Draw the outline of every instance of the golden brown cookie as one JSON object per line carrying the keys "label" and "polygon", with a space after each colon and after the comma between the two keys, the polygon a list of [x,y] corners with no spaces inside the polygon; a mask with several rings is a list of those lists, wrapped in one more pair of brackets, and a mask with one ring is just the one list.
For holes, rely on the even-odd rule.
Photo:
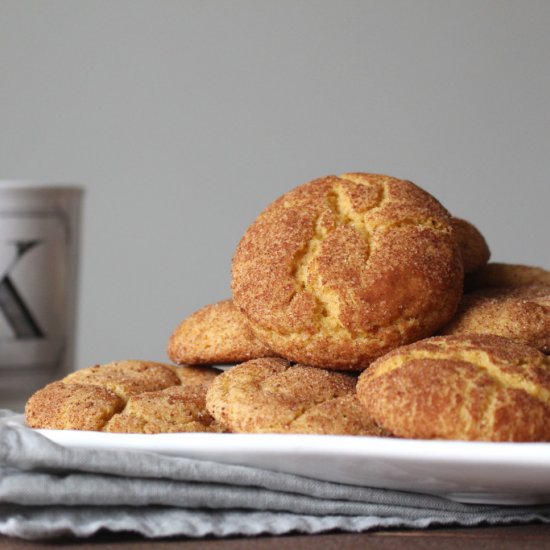
{"label": "golden brown cookie", "polygon": [[205,409],[205,399],[207,386],[200,385],[192,386],[173,386],[163,390],[143,393],[130,397],[123,411],[113,416],[102,430],[108,432],[131,433],[149,433],[198,432],[210,432],[221,431],[219,427]]}
{"label": "golden brown cookie", "polygon": [[250,359],[275,355],[267,346],[257,339],[244,316],[234,305],[232,300],[225,300],[204,307],[194,313],[180,324],[174,331],[170,337],[167,352],[170,359],[177,364],[222,364],[243,362]]}
{"label": "golden brown cookie", "polygon": [[550,353],[550,286],[521,286],[486,289],[464,295],[456,315],[451,322],[441,333],[450,335],[479,333],[499,335],[536,348],[545,353]]}
{"label": "golden brown cookie", "polygon": [[398,346],[432,334],[447,323],[453,315],[462,293],[463,267],[448,213],[433,197],[410,182],[385,176],[355,173],[321,178],[295,188],[268,206],[248,229],[239,244],[233,259],[232,288],[235,305],[246,315],[256,335],[278,354],[294,361],[320,367],[359,370],[367,367],[373,359]]}
{"label": "golden brown cookie", "polygon": [[91,367],[74,372],[62,380],[51,384],[35,393],[28,401],[25,412],[28,425],[35,428],[92,430],[101,431],[108,424],[106,431],[145,433],[184,431],[220,431],[204,408],[206,389],[220,371],[206,367],[181,367],[148,361],[128,360]]}
{"label": "golden brown cookie", "polygon": [[534,349],[497,336],[472,335],[434,337],[395,350],[375,361],[371,367],[360,375],[357,387],[358,397],[375,421],[398,436],[410,438],[503,441],[550,441],[550,358]]}
{"label": "golden brown cookie", "polygon": [[172,386],[180,384],[180,379],[172,366],[156,362],[136,360],[125,360],[102,365],[97,365],[79,370],[70,374],[62,380],[66,383],[78,383],[99,386],[109,389],[125,401],[131,396],[142,392],[160,390]]}
{"label": "golden brown cookie", "polygon": [[465,291],[469,292],[486,288],[502,287],[509,286],[520,286],[541,285],[550,286],[550,271],[537,267],[517,264],[495,263],[489,263],[476,272],[468,275],[465,279]]}
{"label": "golden brown cookie", "polygon": [[193,386],[202,385],[209,386],[212,382],[221,372],[220,370],[213,368],[203,366],[199,367],[189,366],[174,366],[173,368],[180,381],[181,385],[186,386]]}
{"label": "golden brown cookie", "polygon": [[103,387],[87,384],[54,382],[32,395],[25,406],[25,416],[27,425],[33,428],[51,429],[100,430],[111,417],[122,409],[125,402],[113,392]]}
{"label": "golden brown cookie", "polygon": [[452,217],[451,222],[454,232],[456,242],[457,241],[462,257],[465,275],[471,273],[483,267],[488,261],[490,257],[490,250],[485,239],[478,229],[471,223],[460,218]]}
{"label": "golden brown cookie", "polygon": [[383,431],[375,425],[354,395],[356,379],[345,374],[299,365],[290,366],[288,362],[274,357],[252,360],[232,368],[217,377],[207,392],[207,409],[217,421],[231,431],[249,433],[286,433],[364,435],[382,435]]}

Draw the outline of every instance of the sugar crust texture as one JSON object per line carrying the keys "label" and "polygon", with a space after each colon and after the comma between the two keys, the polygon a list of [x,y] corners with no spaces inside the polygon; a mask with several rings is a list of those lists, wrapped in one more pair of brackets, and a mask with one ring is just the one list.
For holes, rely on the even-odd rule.
{"label": "sugar crust texture", "polygon": [[206,411],[205,404],[207,385],[193,385],[191,386],[174,386],[158,391],[141,393],[130,397],[123,411],[113,416],[102,429],[106,432],[127,433],[163,433],[186,432],[218,432],[223,430]]}
{"label": "sugar crust texture", "polygon": [[169,358],[176,364],[226,364],[243,362],[254,358],[271,356],[276,355],[266,344],[262,343],[255,335],[246,318],[235,306],[232,300],[225,300],[203,307],[181,322],[170,336],[167,351]]}
{"label": "sugar crust texture", "polygon": [[217,431],[217,427],[205,408],[206,388],[220,372],[214,369],[193,367],[180,367],[148,361],[126,360],[82,369],[46,386],[31,396],[25,407],[26,422],[29,427],[47,429],[64,429],[142,433],[185,431]]}
{"label": "sugar crust texture", "polygon": [[457,313],[448,326],[443,329],[442,334],[492,334],[506,337],[516,342],[532,346],[545,353],[550,353],[550,286],[533,285],[529,286],[488,288],[464,295]]}
{"label": "sugar crust texture", "polygon": [[487,243],[484,237],[477,227],[468,221],[457,217],[451,217],[451,223],[454,231],[455,239],[457,242],[461,253],[465,275],[477,271],[487,264],[491,254]]}
{"label": "sugar crust texture", "polygon": [[246,315],[255,334],[276,353],[293,361],[325,368],[362,370],[378,357],[396,347],[433,334],[451,319],[460,300],[463,284],[463,264],[448,212],[429,194],[410,182],[386,176],[356,173],[321,178],[295,188],[267,207],[246,231],[235,252],[232,268],[232,288],[235,305]]}
{"label": "sugar crust texture", "polygon": [[550,441],[550,358],[531,347],[515,343],[503,337],[483,335],[433,337],[395,350],[378,360],[367,370],[360,375],[357,386],[357,396],[376,422],[399,437],[427,439],[502,441]]}
{"label": "sugar crust texture", "polygon": [[232,432],[249,433],[289,433],[355,435],[388,435],[385,431],[375,424],[355,396],[356,379],[350,375],[301,365],[290,365],[287,361],[277,358],[263,358],[246,362],[230,369],[217,377],[207,392],[207,409],[217,422]]}

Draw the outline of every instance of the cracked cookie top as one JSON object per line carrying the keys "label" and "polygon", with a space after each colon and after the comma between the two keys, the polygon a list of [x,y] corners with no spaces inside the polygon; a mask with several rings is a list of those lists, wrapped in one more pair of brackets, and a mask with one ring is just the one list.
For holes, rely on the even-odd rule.
{"label": "cracked cookie top", "polygon": [[147,391],[154,391],[163,389],[180,383],[179,379],[173,368],[166,364],[149,361],[133,360],[117,361],[103,365],[96,365],[75,371],[65,377],[62,382],[69,383],[76,383],[100,386],[112,391],[126,402],[130,396]]}
{"label": "cracked cookie top", "polygon": [[321,178],[295,188],[268,206],[248,229],[238,246],[233,259],[232,284],[234,302],[247,317],[255,333],[276,353],[294,361],[320,367],[359,370],[366,368],[371,361],[395,347],[431,335],[452,318],[462,292],[463,267],[449,215],[436,199],[412,183],[387,176],[356,173]]}
{"label": "cracked cookie top", "polygon": [[223,431],[205,409],[206,385],[183,385],[181,386],[173,386],[162,390],[142,393],[130,397],[123,411],[111,417],[101,431],[107,432],[122,433],[163,433],[186,432],[216,432]]}
{"label": "cracked cookie top", "polygon": [[232,432],[249,433],[288,433],[354,435],[388,435],[376,425],[355,396],[356,379],[348,375],[301,365],[291,366],[286,360],[275,358],[264,358],[249,361],[232,368],[217,377],[208,390],[206,399],[207,409],[217,422]]}
{"label": "cracked cookie top", "polygon": [[374,420],[397,436],[409,438],[501,441],[550,441],[550,359],[533,348],[513,342],[503,337],[487,335],[461,335],[430,338],[395,350],[374,362],[372,366],[360,375],[357,387],[357,395]]}
{"label": "cracked cookie top", "polygon": [[34,393],[26,403],[25,414],[27,425],[33,428],[86,430],[119,432],[148,433],[183,431],[218,431],[212,419],[204,409],[204,401],[207,387],[220,372],[214,369],[183,366],[179,367],[150,361],[126,360],[82,369],[70,374],[62,380],[51,383]]}

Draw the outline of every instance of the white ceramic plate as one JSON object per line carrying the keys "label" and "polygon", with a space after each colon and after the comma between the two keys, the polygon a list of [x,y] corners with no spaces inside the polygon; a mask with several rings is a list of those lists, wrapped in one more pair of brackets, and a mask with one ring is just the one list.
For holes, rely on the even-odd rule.
{"label": "white ceramic plate", "polygon": [[518,505],[550,503],[550,443],[497,443],[376,438],[355,436],[322,436],[308,435],[191,433],[147,435],[53,430],[37,430],[49,439],[66,447],[96,449],[135,450],[251,466],[347,484],[434,494],[462,502]]}

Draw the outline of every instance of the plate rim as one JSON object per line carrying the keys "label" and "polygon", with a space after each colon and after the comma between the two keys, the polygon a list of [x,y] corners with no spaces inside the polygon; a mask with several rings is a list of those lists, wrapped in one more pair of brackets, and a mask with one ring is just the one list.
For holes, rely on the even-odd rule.
{"label": "plate rim", "polygon": [[191,448],[195,451],[202,448],[211,452],[218,448],[228,450],[227,443],[231,442],[230,450],[268,451],[277,454],[321,452],[329,456],[348,455],[362,455],[374,458],[379,457],[415,459],[420,462],[433,461],[464,464],[489,463],[524,466],[533,465],[550,467],[550,443],[540,442],[501,442],[411,439],[388,437],[364,436],[266,433],[258,434],[191,432],[148,434],[109,433],[90,431],[39,429],[29,428],[56,443],[67,447],[108,448],[115,450],[135,450],[155,452],[161,454],[165,451],[184,451]]}

